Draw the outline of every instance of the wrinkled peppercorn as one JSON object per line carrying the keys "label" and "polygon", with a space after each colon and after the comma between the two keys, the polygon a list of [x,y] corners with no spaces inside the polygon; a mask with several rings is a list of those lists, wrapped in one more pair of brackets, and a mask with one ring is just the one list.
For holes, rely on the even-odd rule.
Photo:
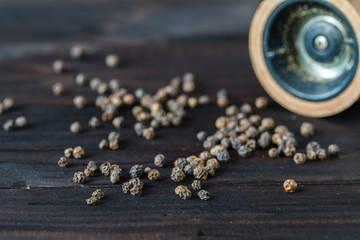
{"label": "wrinkled peppercorn", "polygon": [[67,158],[65,157],[61,157],[58,162],[58,165],[61,167],[68,167],[69,163]]}
{"label": "wrinkled peppercorn", "polygon": [[76,183],[81,183],[85,182],[86,179],[84,173],[80,171],[75,173],[74,174],[73,181]]}
{"label": "wrinkled peppercorn", "polygon": [[177,167],[175,167],[172,169],[171,178],[172,180],[176,182],[179,182],[185,179],[186,177],[185,173],[184,172],[181,168]]}
{"label": "wrinkled peppercorn", "polygon": [[284,181],[283,186],[286,192],[291,193],[295,192],[297,188],[297,182],[296,184],[295,180],[291,179],[288,179]]}
{"label": "wrinkled peppercorn", "polygon": [[202,191],[201,189],[198,193],[198,195],[201,200],[205,200],[205,201],[210,199],[210,193],[207,191],[202,189]]}
{"label": "wrinkled peppercorn", "polygon": [[160,174],[158,170],[157,169],[153,169],[149,172],[148,173],[148,179],[153,181],[155,180],[159,180],[160,178]]}
{"label": "wrinkled peppercorn", "polygon": [[136,165],[132,166],[129,172],[131,177],[134,178],[138,178],[142,176],[143,172],[143,166],[141,165]]}
{"label": "wrinkled peppercorn", "polygon": [[201,190],[201,182],[198,180],[194,180],[191,185],[194,190],[197,191]]}
{"label": "wrinkled peppercorn", "polygon": [[72,154],[74,158],[79,159],[83,158],[85,154],[85,153],[84,149],[80,146],[78,146],[74,148]]}
{"label": "wrinkled peppercorn", "polygon": [[163,167],[165,163],[165,156],[162,154],[157,154],[154,159],[154,162],[155,166],[159,167]]}

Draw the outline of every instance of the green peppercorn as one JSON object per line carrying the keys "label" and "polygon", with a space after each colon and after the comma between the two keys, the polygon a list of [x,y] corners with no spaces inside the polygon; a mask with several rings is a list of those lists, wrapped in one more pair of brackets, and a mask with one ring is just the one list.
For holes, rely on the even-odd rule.
{"label": "green peppercorn", "polygon": [[13,119],[10,119],[6,121],[3,125],[3,129],[6,131],[12,131],[10,130],[14,129],[15,125],[15,123]]}
{"label": "green peppercorn", "polygon": [[77,109],[81,109],[85,108],[85,107],[87,103],[87,98],[85,96],[79,95],[77,96],[73,99],[73,103],[74,105]]}
{"label": "green peppercorn", "polygon": [[110,174],[111,170],[111,163],[107,161],[103,163],[100,166],[100,170],[103,175],[108,176]]}
{"label": "green peppercorn", "polygon": [[261,109],[263,109],[267,107],[268,103],[268,99],[265,97],[257,97],[255,101],[255,104],[256,108]]}
{"label": "green peppercorn", "polygon": [[268,155],[270,158],[274,158],[278,157],[279,153],[278,155],[278,150],[276,148],[272,148],[268,150]]}
{"label": "green peppercorn", "polygon": [[298,185],[297,184],[295,181],[296,180],[290,179],[288,179],[284,181],[283,186],[286,192],[291,193],[295,192],[297,188]]}

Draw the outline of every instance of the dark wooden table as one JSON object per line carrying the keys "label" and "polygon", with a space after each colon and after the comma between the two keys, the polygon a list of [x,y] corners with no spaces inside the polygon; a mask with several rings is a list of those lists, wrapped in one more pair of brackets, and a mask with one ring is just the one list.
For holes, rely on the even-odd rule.
{"label": "dark wooden table", "polygon": [[[213,105],[192,109],[180,128],[158,129],[156,139],[148,141],[136,136],[132,129],[134,121],[128,108],[122,111],[126,121],[121,133],[123,137],[119,151],[99,151],[96,144],[113,129],[109,123],[97,130],[88,130],[76,136],[69,132],[69,126],[75,119],[86,125],[89,118],[100,115],[100,110],[92,106],[80,111],[73,108],[72,99],[76,94],[86,94],[93,102],[96,96],[89,88],[76,86],[73,76],[80,71],[106,79],[117,77],[132,91],[140,86],[152,93],[158,88],[165,85],[173,77],[190,71],[195,73],[199,84],[196,95],[209,94],[214,101],[218,88],[226,88],[230,91],[232,104],[252,103],[256,97],[265,94],[252,71],[247,48],[247,29],[252,15],[259,1],[153,1],[105,1],[101,3],[63,0],[52,2],[37,0],[30,3],[21,1],[4,1],[0,10],[0,85],[0,98],[15,96],[17,108],[0,116],[1,124],[7,119],[22,115],[28,116],[28,128],[10,132],[0,131],[0,239],[203,239],[207,238],[270,239],[360,239],[360,143],[359,138],[360,104],[356,105],[340,115],[323,119],[309,119],[289,113],[272,101],[266,110],[259,111],[260,115],[274,117],[277,124],[287,124],[298,136],[300,123],[310,120],[316,127],[315,139],[325,146],[334,142],[342,147],[341,157],[322,161],[315,161],[298,166],[289,158],[269,159],[262,149],[247,159],[241,159],[231,151],[232,160],[222,166],[215,176],[203,182],[203,187],[211,192],[212,199],[205,202],[195,197],[185,202],[174,194],[175,183],[169,179],[172,161],[178,157],[199,153],[203,148],[194,135],[201,130],[215,132],[214,120],[225,112]],[[160,170],[163,179],[155,183],[145,179],[144,196],[136,197],[122,193],[120,184],[110,185],[107,177],[96,177],[81,185],[72,182],[73,172],[82,170],[89,159],[100,163],[106,160],[118,164],[127,172],[133,164],[153,165],[153,157],[158,153],[164,153],[169,163]],[[63,169],[56,164],[64,149],[81,144],[87,151],[86,160],[72,160],[71,167]],[[83,62],[71,61],[68,56],[69,47],[75,43],[82,43],[94,51],[93,57]],[[55,75],[51,69],[52,60],[61,58],[71,63],[75,71],[64,75]],[[113,52],[120,54],[125,62],[121,68],[110,70],[104,66],[104,55]],[[106,191],[106,198],[97,206],[87,206],[85,200],[97,187]],[[69,91],[64,97],[53,97],[50,86],[58,81],[63,82]],[[288,194],[283,191],[282,182],[288,178],[296,179],[300,186],[296,193]],[[299,137],[300,149],[310,140]],[[191,179],[187,178],[184,184],[190,185]]]}

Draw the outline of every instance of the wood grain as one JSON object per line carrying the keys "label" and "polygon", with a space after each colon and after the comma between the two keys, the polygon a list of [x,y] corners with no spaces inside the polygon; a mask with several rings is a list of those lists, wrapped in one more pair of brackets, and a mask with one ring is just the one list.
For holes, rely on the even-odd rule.
{"label": "wood grain", "polygon": [[[135,135],[132,129],[134,122],[129,109],[124,109],[125,125],[121,131],[122,137],[120,151],[101,151],[97,149],[97,143],[115,129],[108,123],[96,130],[87,129],[79,135],[70,134],[69,127],[75,119],[86,125],[91,116],[100,116],[100,109],[90,106],[80,111],[72,107],[72,98],[77,94],[84,94],[93,102],[96,96],[89,88],[76,86],[74,79],[77,72],[83,72],[106,79],[117,77],[122,80],[125,87],[132,91],[140,86],[152,93],[165,84],[173,77],[190,71],[195,73],[199,84],[195,95],[208,94],[215,100],[216,92],[223,87],[229,89],[232,103],[254,102],[256,96],[265,95],[252,70],[248,54],[246,38],[241,35],[221,34],[216,37],[194,37],[174,39],[170,37],[165,41],[129,44],[106,41],[101,38],[87,41],[88,46],[95,51],[93,57],[83,62],[71,61],[68,56],[68,47],[74,42],[64,34],[64,40],[58,40],[58,47],[46,53],[23,54],[15,59],[0,60],[0,99],[9,96],[14,96],[18,104],[16,109],[0,116],[1,125],[6,119],[26,115],[30,126],[24,129],[10,132],[0,131],[0,239],[208,239],[340,239],[357,239],[360,233],[360,185],[360,144],[359,137],[360,104],[355,105],[340,115],[323,119],[311,119],[291,114],[272,101],[267,109],[258,111],[261,116],[273,116],[278,124],[285,124],[299,136],[299,125],[304,121],[311,121],[316,127],[315,139],[325,146],[331,143],[339,144],[343,152],[340,157],[323,161],[316,161],[297,166],[288,158],[268,159],[264,150],[259,150],[248,159],[240,159],[232,150],[230,162],[222,165],[217,175],[201,184],[212,193],[212,200],[204,202],[195,197],[188,201],[181,200],[174,193],[174,188],[178,185],[169,179],[173,159],[198,153],[203,149],[194,135],[201,130],[215,132],[214,120],[225,112],[213,104],[189,111],[182,127],[157,130],[157,138],[149,142]],[[153,157],[158,153],[164,153],[168,160],[166,167],[160,169],[162,180],[153,183],[145,179],[144,196],[136,197],[122,193],[120,184],[110,184],[108,177],[98,176],[81,185],[72,182],[73,173],[84,168],[89,159],[100,163],[106,160],[120,165],[125,171],[128,179],[128,171],[133,164],[141,164],[152,167]],[[82,144],[88,156],[83,160],[72,160],[69,168],[60,168],[55,164],[65,148]],[[121,68],[109,70],[104,65],[104,55],[111,52],[119,53],[124,59],[125,63]],[[63,75],[53,74],[51,70],[52,60],[62,58],[72,64],[74,71]],[[85,201],[96,188],[103,188],[106,197],[98,206],[87,206]],[[281,183],[288,178],[294,178],[300,185],[299,191],[293,194],[284,193]],[[64,97],[53,97],[51,90],[52,83],[62,81],[69,91]],[[304,149],[309,139],[298,137],[300,149]],[[41,36],[36,33],[30,34],[40,46]],[[192,179],[188,178],[183,183],[189,185]],[[128,2],[124,1],[120,4],[134,6]],[[45,30],[41,30],[44,34],[45,43],[47,34]],[[138,3],[140,11],[143,3]],[[86,36],[83,32],[79,39]]]}

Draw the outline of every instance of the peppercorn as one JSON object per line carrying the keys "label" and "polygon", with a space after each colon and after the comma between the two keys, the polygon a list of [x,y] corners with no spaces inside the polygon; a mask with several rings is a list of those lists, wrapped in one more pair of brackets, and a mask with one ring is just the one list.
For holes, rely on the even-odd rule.
{"label": "peppercorn", "polygon": [[135,165],[133,166],[132,166],[129,172],[132,178],[140,178],[142,176],[143,172],[143,166],[141,165]]}
{"label": "peppercorn", "polygon": [[211,168],[215,170],[218,170],[220,166],[220,165],[217,159],[213,158],[212,158],[208,160],[207,159],[206,166],[206,167]]}
{"label": "peppercorn", "polygon": [[120,116],[116,117],[115,117],[112,122],[112,124],[115,128],[120,129],[122,126],[124,119],[124,117]]}
{"label": "peppercorn", "polygon": [[113,131],[109,133],[108,136],[108,141],[120,140],[121,139],[121,135],[120,132]]}
{"label": "peppercorn", "polygon": [[75,173],[74,174],[73,181],[76,183],[81,183],[85,182],[86,179],[84,173],[80,171]]}
{"label": "peppercorn", "polygon": [[316,160],[317,156],[316,152],[312,150],[308,150],[310,151],[307,151],[306,156],[307,154],[307,159],[310,160]]}
{"label": "peppercorn", "polygon": [[306,150],[307,152],[313,150],[311,151],[317,152],[317,150],[321,148],[320,144],[318,142],[314,141],[313,141],[309,143],[308,143],[306,147]]}
{"label": "peppercorn", "polygon": [[284,155],[287,157],[292,157],[294,156],[296,152],[296,148],[292,145],[286,145],[284,149],[283,150]]}
{"label": "peppercorn", "polygon": [[297,164],[304,164],[307,160],[306,154],[302,153],[296,153],[293,158],[294,162]]}
{"label": "peppercorn", "polygon": [[260,136],[260,137],[257,142],[261,148],[265,149],[269,147],[271,144],[271,134],[270,136],[269,132],[263,132]]}
{"label": "peppercorn", "polygon": [[267,107],[268,103],[268,99],[265,97],[257,97],[255,101],[255,104],[256,108],[261,109],[263,109]]}
{"label": "peppercorn", "polygon": [[339,146],[335,144],[332,144],[328,146],[328,151],[329,155],[333,157],[334,156],[338,156],[340,151],[340,147]]}
{"label": "peppercorn", "polygon": [[96,77],[94,79],[93,77],[90,81],[90,88],[95,91],[97,90],[101,83],[101,79]]}
{"label": "peppercorn", "polygon": [[104,149],[108,149],[109,147],[108,141],[106,139],[102,139],[99,144],[99,149],[104,150]]}
{"label": "peppercorn", "polygon": [[154,138],[155,136],[155,132],[153,128],[151,127],[147,128],[145,128],[142,132],[143,137],[147,140],[150,140]]}
{"label": "peppercorn", "polygon": [[140,196],[142,192],[141,189],[142,191],[143,186],[143,182],[138,178],[134,178],[127,182],[123,183],[122,188],[123,192],[125,193],[129,193],[135,196]]}
{"label": "peppercorn", "polygon": [[307,122],[303,122],[305,123],[302,123],[300,128],[300,132],[303,137],[312,137],[314,134],[314,127],[311,123]]}
{"label": "peppercorn", "polygon": [[11,131],[15,126],[14,120],[12,119],[10,119],[6,121],[5,122],[3,125],[3,129],[6,131]]}
{"label": "peppercorn", "polygon": [[82,45],[76,44],[77,45],[73,45],[70,49],[70,57],[73,59],[79,59],[83,58],[86,54],[84,47]]}
{"label": "peppercorn", "polygon": [[251,150],[245,146],[241,146],[237,151],[239,156],[243,158],[245,158],[249,156],[250,156],[251,152]]}
{"label": "peppercorn", "polygon": [[99,128],[101,124],[99,119],[97,117],[93,117],[89,120],[88,124],[90,127],[96,129],[94,128]]}
{"label": "peppercorn", "polygon": [[274,158],[278,157],[279,153],[278,155],[278,150],[276,148],[272,148],[268,150],[268,155],[270,158]]}
{"label": "peppercorn", "polygon": [[210,159],[212,156],[209,151],[204,151],[199,154],[199,158],[200,158],[206,161]]}
{"label": "peppercorn", "polygon": [[119,80],[114,78],[115,79],[111,79],[109,82],[109,87],[113,93],[120,89],[121,85],[122,85],[120,81]]}
{"label": "peppercorn", "polygon": [[77,96],[73,99],[73,103],[76,108],[78,109],[82,109],[86,106],[87,102],[87,100],[85,96],[79,95]]}
{"label": "peppercorn", "polygon": [[246,115],[251,115],[252,113],[252,108],[250,104],[246,103],[242,104],[240,108],[240,112]]}
{"label": "peppercorn", "polygon": [[141,189],[139,187],[135,186],[130,189],[130,194],[134,196],[140,196],[142,193]]}
{"label": "peppercorn", "polygon": [[321,148],[319,148],[316,152],[317,157],[319,160],[323,160],[327,158],[327,153],[325,149]]}
{"label": "peppercorn", "polygon": [[194,177],[198,179],[206,180],[208,177],[208,173],[205,169],[205,168],[201,166],[198,166],[194,168],[193,173]]}
{"label": "peppercorn", "polygon": [[122,169],[120,168],[116,168],[112,170],[110,176],[110,181],[114,184],[119,182],[122,175]]}
{"label": "peppercorn", "polygon": [[18,117],[15,119],[15,127],[22,128],[26,126],[27,122],[27,121],[26,117],[22,116]]}
{"label": "peppercorn", "polygon": [[145,167],[144,172],[146,174],[148,174],[152,169],[149,167]]}
{"label": "peppercorn", "polygon": [[193,170],[194,168],[191,164],[187,164],[187,166],[186,164],[183,170],[184,171],[186,175],[192,175],[193,174]]}
{"label": "peppercorn", "polygon": [[273,129],[275,127],[275,123],[274,119],[270,118],[263,118],[261,122],[261,126],[262,126],[267,130]]}
{"label": "peppercorn", "polygon": [[85,86],[89,84],[89,78],[87,74],[83,73],[79,73],[79,75],[78,73],[75,79],[77,85],[81,86]]}
{"label": "peppercorn", "polygon": [[87,177],[94,176],[94,171],[95,173],[94,169],[86,167],[88,168],[84,169],[84,175]]}
{"label": "peppercorn", "polygon": [[55,60],[53,63],[52,67],[54,72],[60,74],[60,73],[64,73],[67,69],[67,67],[65,63],[63,61],[58,59],[59,60]]}
{"label": "peppercorn", "polygon": [[107,54],[105,60],[106,66],[110,68],[114,68],[118,67],[118,66],[120,62],[120,57],[118,55],[114,54]]}
{"label": "peppercorn", "polygon": [[73,133],[80,133],[82,129],[81,124],[77,121],[76,121],[72,123],[70,127],[70,131]]}
{"label": "peppercorn", "polygon": [[181,198],[184,200],[190,199],[192,195],[192,193],[186,186],[182,185],[178,186],[175,190],[175,193]]}
{"label": "peppercorn", "polygon": [[109,149],[114,150],[118,150],[119,148],[119,140],[115,139],[116,140],[109,141]]}
{"label": "peppercorn", "polygon": [[160,174],[158,170],[157,169],[153,169],[149,172],[148,173],[148,179],[153,181],[156,180],[160,179]]}
{"label": "peppercorn", "polygon": [[135,102],[136,100],[133,94],[125,94],[123,97],[123,101],[125,105],[130,106],[132,106]]}
{"label": "peppercorn", "polygon": [[224,108],[229,105],[229,99],[227,98],[217,98],[217,102],[216,100],[218,107],[223,108]]}
{"label": "peppercorn", "polygon": [[162,154],[157,154],[154,159],[154,165],[158,167],[163,167],[165,164],[165,156]]}
{"label": "peppercorn", "polygon": [[261,119],[260,115],[256,114],[252,115],[248,118],[248,119],[251,124],[256,127],[260,125],[261,123]]}
{"label": "peppercorn", "polygon": [[139,99],[145,95],[146,93],[144,89],[142,88],[137,88],[134,93],[135,97]]}
{"label": "peppercorn", "polygon": [[128,182],[124,182],[122,185],[122,189],[125,194],[126,192],[126,194],[130,192],[130,190],[131,184]]}
{"label": "peppercorn", "polygon": [[89,197],[91,198],[86,199],[87,204],[90,205],[94,205],[98,204],[99,200],[94,197]]}
{"label": "peppercorn", "polygon": [[189,93],[194,91],[196,87],[195,78],[194,74],[190,73],[186,73],[185,75],[184,73],[183,79],[183,83],[182,88],[184,92]]}
{"label": "peppercorn", "polygon": [[206,95],[203,95],[198,98],[198,103],[201,105],[205,105],[210,103],[210,97]]}
{"label": "peppercorn", "polygon": [[295,180],[291,179],[288,179],[284,181],[283,186],[286,192],[291,193],[295,192],[297,188],[297,182],[296,184]]}
{"label": "peppercorn", "polygon": [[177,158],[174,162],[174,166],[176,167],[180,167],[178,168],[183,169],[188,162],[187,162],[186,158]]}
{"label": "peppercorn", "polygon": [[138,136],[141,136],[145,128],[146,128],[144,124],[138,122],[138,124],[137,122],[134,126],[134,130]]}
{"label": "peppercorn", "polygon": [[74,158],[79,159],[83,158],[85,154],[85,153],[84,149],[80,146],[78,146],[73,149],[73,153],[72,154]]}
{"label": "peppercorn", "polygon": [[217,157],[218,161],[222,162],[226,162],[230,160],[230,156],[227,150],[222,150],[224,151],[219,151],[216,155],[216,159]]}
{"label": "peppercorn", "polygon": [[191,185],[194,190],[197,191],[201,190],[201,182],[198,180],[194,180]]}
{"label": "peppercorn", "polygon": [[64,150],[64,153],[65,157],[69,158],[72,157],[73,151],[73,149],[72,148],[68,148]]}
{"label": "peppercorn", "polygon": [[281,136],[289,131],[288,129],[289,128],[283,125],[278,125],[274,130],[275,133]]}
{"label": "peppercorn", "polygon": [[103,163],[100,166],[100,170],[103,175],[108,176],[110,174],[111,170],[111,163],[107,161]]}
{"label": "peppercorn", "polygon": [[227,123],[228,125],[229,119],[230,118],[223,116],[221,117],[220,117],[216,120],[215,124],[216,128],[221,129],[219,128],[226,127]]}
{"label": "peppercorn", "polygon": [[179,182],[185,179],[186,177],[185,173],[184,172],[181,168],[177,167],[175,167],[172,169],[171,178],[172,180],[176,182]]}
{"label": "peppercorn", "polygon": [[59,82],[58,82],[56,83],[52,86],[53,95],[54,94],[56,96],[60,96],[64,94],[65,90],[65,88],[63,84]]}
{"label": "peppercorn", "polygon": [[98,166],[96,165],[95,161],[89,161],[87,165],[87,168],[89,168],[93,170],[94,172],[98,170]]}
{"label": "peppercorn", "polygon": [[201,189],[198,193],[198,195],[200,199],[205,201],[210,199],[210,193],[207,191],[202,189],[202,191]]}
{"label": "peppercorn", "polygon": [[101,189],[98,189],[96,190],[92,193],[91,197],[93,197],[100,200],[101,199],[104,197],[104,194]]}
{"label": "peppercorn", "polygon": [[65,157],[61,157],[58,162],[58,164],[57,162],[58,166],[63,167],[68,167],[69,165],[68,159]]}
{"label": "peppercorn", "polygon": [[245,145],[245,147],[247,147],[251,152],[255,150],[256,150],[257,144],[255,140],[253,139],[251,139],[247,141]]}

